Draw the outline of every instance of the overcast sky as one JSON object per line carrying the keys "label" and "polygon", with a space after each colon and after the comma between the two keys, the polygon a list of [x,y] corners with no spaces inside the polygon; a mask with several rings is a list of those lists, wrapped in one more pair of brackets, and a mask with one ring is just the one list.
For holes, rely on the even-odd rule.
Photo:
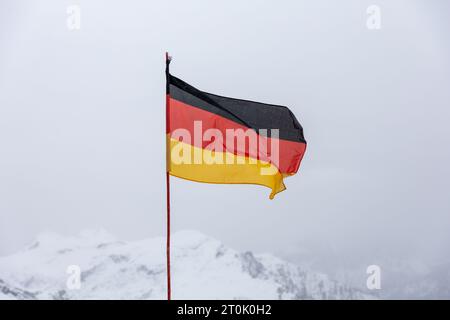
{"label": "overcast sky", "polygon": [[[85,228],[103,228],[120,238],[129,240],[165,235],[165,94],[164,53],[167,49],[173,56],[172,73],[202,90],[223,95],[289,106],[304,127],[308,148],[298,175],[285,180],[288,189],[271,202],[268,198],[269,189],[257,186],[200,184],[172,178],[172,220],[174,230],[194,229],[217,238],[233,248],[293,257],[302,252],[330,251],[343,257],[368,254],[392,255],[411,254],[426,260],[448,257],[450,250],[450,126],[449,1],[360,1],[205,1],[149,1],[57,0],[35,1],[1,0],[0,5],[0,255],[14,252],[31,242],[38,233],[45,231],[74,234]],[[381,10],[381,30],[369,30],[366,25],[368,5],[377,4]],[[81,10],[81,30],[70,30],[67,26],[67,6],[77,4]]]}

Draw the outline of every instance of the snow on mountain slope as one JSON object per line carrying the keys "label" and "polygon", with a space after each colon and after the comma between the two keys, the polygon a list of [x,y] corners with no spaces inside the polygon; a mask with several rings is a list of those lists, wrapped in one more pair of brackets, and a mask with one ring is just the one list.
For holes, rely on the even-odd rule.
{"label": "snow on mountain slope", "polygon": [[36,299],[35,295],[31,293],[18,288],[16,288],[6,283],[2,280],[0,278],[0,300],[19,300],[17,299],[23,300],[27,299],[28,300],[32,300]]}
{"label": "snow on mountain slope", "polygon": [[[159,238],[130,242],[119,241],[104,231],[91,231],[82,233],[77,237],[64,237],[54,234],[41,234],[35,243],[25,250],[12,255],[0,258],[0,299],[166,299],[165,239]],[[174,234],[172,238],[172,283],[174,299],[365,299],[374,297],[329,279],[326,275],[307,271],[270,255],[255,255],[250,252],[241,253],[226,247],[218,241],[194,231],[185,231]],[[69,289],[66,284],[70,275],[66,273],[68,265],[78,265],[81,269],[81,289]]]}

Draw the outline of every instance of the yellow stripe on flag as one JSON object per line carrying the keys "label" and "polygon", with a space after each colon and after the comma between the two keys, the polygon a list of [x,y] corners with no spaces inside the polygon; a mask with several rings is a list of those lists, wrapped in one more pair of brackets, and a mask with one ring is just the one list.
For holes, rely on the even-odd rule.
{"label": "yellow stripe on flag", "polygon": [[[275,194],[285,190],[286,188],[283,182],[283,176],[274,165],[266,162],[243,156],[239,156],[229,152],[221,152],[204,149],[170,138],[170,154],[169,173],[174,176],[193,181],[207,183],[230,184],[252,184],[265,186],[271,189],[270,199],[274,198]],[[273,174],[263,174],[263,172],[270,172]]]}

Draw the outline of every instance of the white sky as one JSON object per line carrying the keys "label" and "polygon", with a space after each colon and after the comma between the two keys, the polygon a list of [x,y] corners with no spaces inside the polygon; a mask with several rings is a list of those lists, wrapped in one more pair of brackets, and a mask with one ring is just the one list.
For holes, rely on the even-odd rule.
{"label": "white sky", "polygon": [[[450,217],[450,126],[449,2],[445,1],[242,1],[145,1],[61,0],[31,1],[1,0],[0,5],[0,255],[14,252],[30,242],[39,232],[46,231],[74,234],[85,228],[103,228],[123,239],[137,239],[165,234],[164,135],[165,97],[164,52],[168,49],[174,58],[170,69],[173,74],[205,91],[264,102],[288,105],[304,127],[308,146],[299,174],[286,180],[288,190],[269,201],[269,190],[259,186],[210,185],[172,179],[172,218],[174,230],[194,229],[215,237],[237,249],[296,256],[302,252],[330,251],[341,256],[414,254],[424,259],[448,258]],[[69,31],[66,25],[67,5],[78,4],[81,9],[81,30]],[[366,9],[372,3],[381,7],[381,30],[368,30]]]}

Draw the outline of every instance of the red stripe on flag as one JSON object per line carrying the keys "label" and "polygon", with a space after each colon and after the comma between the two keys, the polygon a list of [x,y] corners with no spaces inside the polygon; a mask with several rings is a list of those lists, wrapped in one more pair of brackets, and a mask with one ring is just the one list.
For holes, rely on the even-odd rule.
{"label": "red stripe on flag", "polygon": [[[201,121],[202,138],[205,131],[209,129],[217,129],[222,133],[225,145],[226,129],[241,129],[245,130],[250,129],[245,126],[216,114],[184,103],[170,97],[170,132],[179,129],[184,129],[189,131],[192,139],[191,144],[197,147],[204,148],[209,145],[212,141],[205,141],[201,138],[194,139],[194,121]],[[267,145],[266,151],[257,149],[259,148],[254,148],[247,143],[242,146],[235,143],[232,151],[224,145],[224,150],[238,155],[242,155],[273,163],[279,169],[281,173],[289,174],[293,174],[297,172],[306,149],[307,144],[288,140],[265,137],[257,134],[258,142]],[[271,160],[271,143],[276,140],[279,144],[279,157],[278,161],[275,159]],[[266,128],[269,129],[278,129],[276,128]]]}

